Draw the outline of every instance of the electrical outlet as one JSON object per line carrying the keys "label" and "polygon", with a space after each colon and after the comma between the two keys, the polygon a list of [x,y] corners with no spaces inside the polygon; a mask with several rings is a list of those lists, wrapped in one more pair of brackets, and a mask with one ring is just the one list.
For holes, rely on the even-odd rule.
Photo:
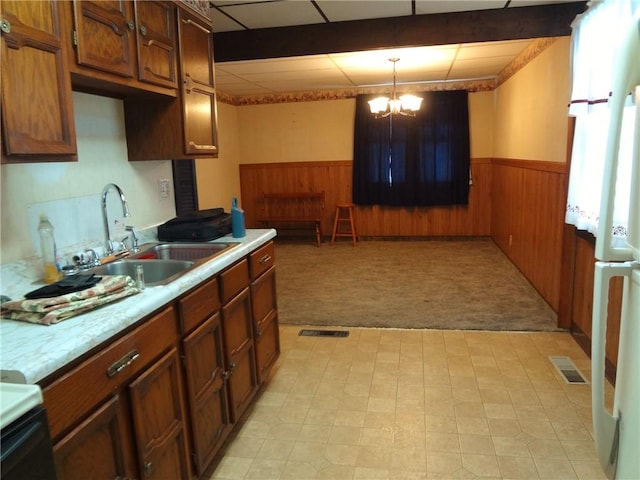
{"label": "electrical outlet", "polygon": [[158,179],[160,197],[161,199],[168,198],[170,195],[170,183],[168,179]]}

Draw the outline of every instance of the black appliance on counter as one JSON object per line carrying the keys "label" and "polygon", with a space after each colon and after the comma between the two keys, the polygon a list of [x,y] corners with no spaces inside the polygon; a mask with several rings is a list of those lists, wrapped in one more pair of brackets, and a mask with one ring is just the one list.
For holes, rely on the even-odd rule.
{"label": "black appliance on counter", "polygon": [[212,209],[196,211],[189,214],[181,215],[159,226],[158,227],[158,241],[203,242],[210,241],[228,234],[232,232],[231,214],[224,212],[223,208]]}

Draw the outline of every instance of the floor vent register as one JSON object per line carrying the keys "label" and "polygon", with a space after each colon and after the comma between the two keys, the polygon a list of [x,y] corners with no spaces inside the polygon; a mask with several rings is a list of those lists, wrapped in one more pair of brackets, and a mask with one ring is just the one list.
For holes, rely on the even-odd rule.
{"label": "floor vent register", "polygon": [[299,336],[327,337],[346,337],[350,334],[348,331],[336,330],[311,330],[303,329],[299,331]]}
{"label": "floor vent register", "polygon": [[549,359],[554,366],[562,376],[566,383],[571,384],[587,384],[589,383],[584,376],[569,357],[565,356],[550,356]]}

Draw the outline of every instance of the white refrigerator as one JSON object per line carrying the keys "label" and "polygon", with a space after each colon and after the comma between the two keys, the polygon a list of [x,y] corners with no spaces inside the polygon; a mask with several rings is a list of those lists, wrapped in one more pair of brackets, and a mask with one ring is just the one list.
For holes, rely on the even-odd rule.
{"label": "white refrigerator", "polygon": [[[608,479],[640,480],[640,133],[640,8],[636,8],[632,26],[626,34],[623,46],[617,53],[614,86],[610,99],[611,123],[608,134],[603,181],[603,191],[596,243],[596,263],[595,267],[592,329],[592,408],[595,444],[599,461]],[[631,175],[631,189],[626,246],[614,246],[612,239],[612,220],[615,192],[617,161],[623,108],[629,92],[633,92],[636,114]],[[614,277],[624,277],[622,310],[615,390],[612,411],[605,408],[605,347],[609,280]]]}

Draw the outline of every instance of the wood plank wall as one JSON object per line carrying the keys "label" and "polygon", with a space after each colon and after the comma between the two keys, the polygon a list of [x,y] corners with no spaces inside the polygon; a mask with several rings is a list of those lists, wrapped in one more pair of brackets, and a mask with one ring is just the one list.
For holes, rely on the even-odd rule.
{"label": "wood plank wall", "polygon": [[557,313],[559,305],[559,299],[562,246],[567,176],[566,165],[553,162],[548,162],[502,159],[494,159],[492,173],[492,203],[491,236],[494,241],[505,254],[520,270]]}
{"label": "wood plank wall", "polygon": [[[491,159],[473,159],[472,164],[473,185],[470,189],[469,206],[416,208],[392,207],[355,207],[357,233],[363,237],[449,236],[490,236],[491,202]],[[242,201],[248,227],[260,227],[256,220],[261,207],[260,198],[262,192],[290,192],[325,191],[325,210],[322,222],[323,233],[327,237],[331,234],[336,204],[352,202],[352,161],[328,161],[255,164],[240,164],[240,177]]]}

